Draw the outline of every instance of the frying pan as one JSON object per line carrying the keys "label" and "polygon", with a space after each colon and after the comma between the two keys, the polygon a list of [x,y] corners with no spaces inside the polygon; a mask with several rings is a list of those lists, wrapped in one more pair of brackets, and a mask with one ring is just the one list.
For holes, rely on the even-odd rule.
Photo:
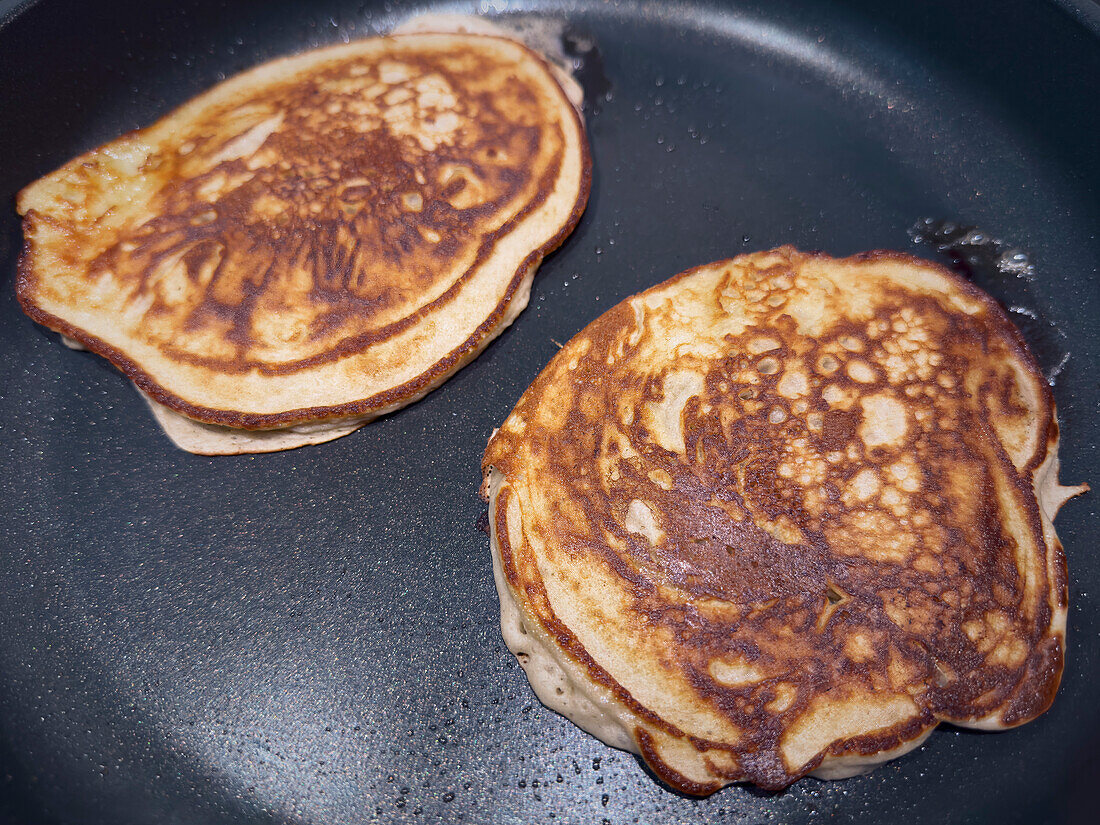
{"label": "frying pan", "polygon": [[885,4],[864,0],[719,4],[483,3],[481,11],[535,13],[569,21],[566,39],[582,64],[595,169],[592,202],[572,238],[543,264],[527,311],[479,359],[426,399],[331,444],[270,455],[204,458],[174,450],[123,377],[100,358],[69,351],[19,313],[10,284],[22,238],[11,200],[16,190],[80,152],[143,124],[228,75],[277,55],[386,30],[414,7],[366,2],[0,2],[0,255],[4,282],[0,292],[0,811],[9,821],[41,823],[555,822],[1080,821],[1093,806],[1100,767],[1100,557],[1095,553],[1096,493],[1069,503],[1058,521],[1070,568],[1069,654],[1062,688],[1052,710],[1029,726],[997,735],[940,728],[922,749],[867,776],[834,783],[805,780],[777,795],[737,786],[698,801],[661,787],[631,756],[609,749],[538,704],[501,640],[486,537],[479,530],[479,457],[487,439],[558,345],[619,299],[695,264],[787,242],[840,255],[877,247],[910,250],[957,265],[1011,309],[1053,381],[1063,428],[1064,480],[1097,480],[1100,291],[1098,287],[1100,20],[1096,5],[995,0]]}

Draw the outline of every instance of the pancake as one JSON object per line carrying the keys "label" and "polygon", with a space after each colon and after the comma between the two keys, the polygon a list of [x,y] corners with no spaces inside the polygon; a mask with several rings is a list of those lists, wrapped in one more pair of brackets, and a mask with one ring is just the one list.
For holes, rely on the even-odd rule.
{"label": "pancake", "polygon": [[503,635],[542,702],[609,744],[639,754],[661,780],[684,793],[705,795],[735,781],[777,790],[808,774],[830,779],[854,775],[917,747],[940,721],[993,731],[1033,720],[1052,704],[1063,667],[1067,598],[1065,558],[1051,522],[1064,501],[1084,489],[1059,486],[1056,415],[1050,390],[1016,330],[990,296],[943,268],[903,254],[877,251],[841,260],[784,247],[695,268],[619,304],[579,332],[544,369],[488,444],[483,463]]}
{"label": "pancake", "polygon": [[152,125],[86,153],[24,189],[17,197],[26,239],[16,286],[20,303],[29,316],[115,363],[144,393],[178,445],[197,452],[228,453],[281,449],[338,437],[377,416],[417,400],[475,357],[526,305],[535,269],[579,221],[590,187],[590,159],[582,122],[549,62],[511,38],[453,32],[406,34],[329,47],[264,64],[212,88]]}

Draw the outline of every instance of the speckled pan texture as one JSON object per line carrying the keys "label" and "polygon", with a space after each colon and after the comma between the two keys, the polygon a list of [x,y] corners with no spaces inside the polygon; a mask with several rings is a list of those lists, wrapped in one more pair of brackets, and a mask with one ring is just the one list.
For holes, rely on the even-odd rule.
{"label": "speckled pan texture", "polygon": [[[879,4],[867,0],[748,3],[486,3],[482,11],[552,21],[540,33],[563,32],[586,92],[585,115],[595,165],[590,205],[576,230],[538,271],[528,309],[476,361],[427,398],[335,442],[282,453],[204,458],[180,452],[164,437],[124,375],[90,353],[73,352],[19,311],[12,286],[22,240],[13,194],[71,157],[152,121],[219,80],[273,57],[388,30],[411,14],[415,4],[355,2],[0,2],[0,481],[0,821],[46,823],[331,823],[1088,822],[1100,763],[1100,560],[1095,551],[1097,493],[1068,502],[1057,522],[1069,565],[1068,659],[1052,710],[1025,727],[993,736],[941,726],[920,749],[865,776],[834,783],[805,779],[777,795],[734,786],[699,801],[671,792],[624,752],[611,749],[539,704],[503,641],[478,484],[484,443],[562,343],[619,300],[695,265],[787,243],[840,256],[868,249],[898,249],[956,267],[1006,306],[1052,383],[1062,428],[1062,482],[1097,481],[1100,392],[1100,158],[1094,147],[1100,124],[1100,18],[1094,5],[1063,2]],[[415,9],[477,10],[473,3],[415,5]]]}

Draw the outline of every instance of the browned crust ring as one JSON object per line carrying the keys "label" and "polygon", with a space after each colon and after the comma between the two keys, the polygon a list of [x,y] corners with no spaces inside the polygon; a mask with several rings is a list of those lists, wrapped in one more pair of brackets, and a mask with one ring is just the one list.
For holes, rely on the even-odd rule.
{"label": "browned crust ring", "polygon": [[658,751],[654,745],[652,737],[644,728],[635,727],[633,733],[640,754],[645,762],[662,781],[682,793],[700,797],[707,796],[721,789],[721,782],[707,783],[696,783],[673,769],[661,759]]}
{"label": "browned crust ring", "polygon": [[500,547],[501,562],[506,581],[514,588],[524,587],[524,593],[529,599],[533,598],[546,615],[537,617],[545,632],[553,636],[557,645],[586,670],[592,679],[612,692],[615,697],[641,718],[673,736],[683,736],[684,732],[637,701],[631,694],[597,663],[578,639],[554,613],[540,577],[538,582],[522,585],[515,564],[514,553],[508,538],[507,517],[507,503],[511,493],[510,488],[503,486],[499,491],[494,516],[497,540]]}

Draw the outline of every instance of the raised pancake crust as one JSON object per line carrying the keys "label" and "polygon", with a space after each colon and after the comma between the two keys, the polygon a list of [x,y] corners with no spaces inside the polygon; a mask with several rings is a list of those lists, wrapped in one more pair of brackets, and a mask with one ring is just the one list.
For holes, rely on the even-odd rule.
{"label": "raised pancake crust", "polygon": [[221,84],[154,124],[75,159],[19,194],[26,240],[16,287],[27,314],[114,361],[148,395],[172,410],[205,423],[257,429],[290,426],[312,421],[370,417],[418,398],[470,360],[524,308],[536,266],[576,225],[590,187],[590,160],[580,119],[545,60],[515,41],[494,36],[448,33],[402,35],[337,46],[267,63]]}
{"label": "raised pancake crust", "polygon": [[840,260],[783,248],[693,269],[618,305],[584,329],[546,367],[487,446],[484,462],[506,642],[522,661],[541,699],[611,744],[638,752],[662,779],[684,792],[705,794],[736,780],[778,789],[811,772],[828,778],[851,775],[917,746],[939,721],[994,730],[1021,724],[1043,712],[1053,699],[1062,672],[1067,593],[1064,554],[1050,523],[1064,499],[1080,490],[1057,485],[1057,428],[1050,390],[1005,314],[988,296],[943,268],[898,253],[872,253]]}

